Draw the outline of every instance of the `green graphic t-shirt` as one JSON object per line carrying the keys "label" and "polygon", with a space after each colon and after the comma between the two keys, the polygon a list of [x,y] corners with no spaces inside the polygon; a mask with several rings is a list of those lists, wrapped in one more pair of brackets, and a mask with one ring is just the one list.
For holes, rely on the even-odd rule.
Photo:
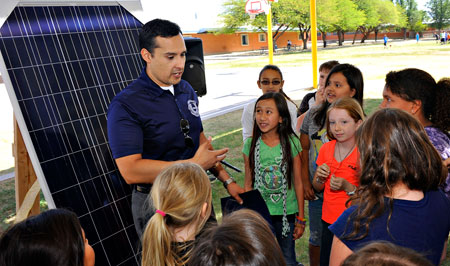
{"label": "green graphic t-shirt", "polygon": [[[281,145],[279,144],[274,147],[269,147],[260,138],[260,172],[262,176],[263,185],[259,187],[254,187],[254,189],[258,189],[262,195],[262,196],[265,201],[271,215],[283,215],[283,195],[282,186],[284,177],[279,166],[282,159],[281,152]],[[287,190],[287,197],[286,204],[287,214],[293,214],[298,212],[298,206],[293,181],[290,189]],[[290,139],[292,159],[302,151],[299,139],[295,137]],[[252,138],[251,136],[244,142],[243,153],[247,156],[249,156]],[[294,177],[292,173],[292,182]]]}

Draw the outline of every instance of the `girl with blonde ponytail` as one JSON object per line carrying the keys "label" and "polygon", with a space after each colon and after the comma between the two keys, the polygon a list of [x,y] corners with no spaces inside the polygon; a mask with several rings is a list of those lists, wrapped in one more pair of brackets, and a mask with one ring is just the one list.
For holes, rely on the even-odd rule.
{"label": "girl with blonde ponytail", "polygon": [[199,165],[191,163],[181,163],[170,166],[160,173],[153,185],[148,201],[151,201],[155,209],[155,213],[149,221],[142,236],[142,266],[175,265],[184,265],[188,262],[195,238],[205,224],[211,212],[211,187],[210,182],[205,172]]}

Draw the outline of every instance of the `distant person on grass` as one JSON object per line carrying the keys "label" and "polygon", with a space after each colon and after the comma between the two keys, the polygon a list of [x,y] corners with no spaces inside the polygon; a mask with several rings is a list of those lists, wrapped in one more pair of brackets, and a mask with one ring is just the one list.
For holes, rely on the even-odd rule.
{"label": "distant person on grass", "polygon": [[302,236],[305,228],[303,190],[302,182],[300,174],[300,155],[301,149],[299,141],[292,128],[290,116],[285,98],[281,93],[271,92],[263,95],[257,100],[255,108],[253,135],[245,141],[243,151],[245,166],[245,191],[256,189],[260,192],[269,210],[278,242],[288,265],[297,265],[295,250],[295,240]]}
{"label": "distant person on grass", "polygon": [[[297,105],[287,96],[283,90],[284,81],[282,73],[279,67],[274,65],[267,65],[260,71],[257,83],[258,87],[261,89],[263,94],[270,92],[278,92],[282,94],[287,100],[287,104],[289,109],[289,113],[291,117],[292,125],[292,129],[295,130],[296,126],[297,109]],[[244,142],[248,138],[252,136],[254,120],[254,114],[255,102],[252,102],[247,105],[244,108],[241,119],[243,129],[242,133]]]}
{"label": "distant person on grass", "polygon": [[388,48],[387,45],[389,39],[386,34],[385,34],[383,38],[384,45],[384,49]]}

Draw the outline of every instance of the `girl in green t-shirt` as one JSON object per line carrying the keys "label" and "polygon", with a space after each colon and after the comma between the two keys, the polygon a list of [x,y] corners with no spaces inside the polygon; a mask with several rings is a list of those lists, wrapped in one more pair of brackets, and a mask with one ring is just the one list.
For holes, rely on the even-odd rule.
{"label": "girl in green t-shirt", "polygon": [[291,126],[291,120],[286,101],[282,94],[270,92],[263,95],[256,101],[254,115],[253,137],[246,139],[243,150],[245,163],[245,190],[258,189],[263,197],[271,215],[273,225],[276,236],[288,265],[297,265],[295,258],[295,240],[301,237],[305,227],[304,210],[303,187],[300,172],[300,154],[301,150],[300,143]]}

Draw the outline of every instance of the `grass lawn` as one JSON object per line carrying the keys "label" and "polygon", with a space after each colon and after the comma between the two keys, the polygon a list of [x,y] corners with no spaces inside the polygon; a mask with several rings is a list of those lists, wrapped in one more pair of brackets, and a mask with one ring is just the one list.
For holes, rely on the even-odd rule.
{"label": "grass lawn", "polygon": [[[390,49],[384,49],[381,41],[375,45],[365,45],[354,47],[347,45],[340,49],[331,48],[324,50],[320,50],[318,56],[319,64],[324,61],[333,59],[354,64],[362,70],[365,81],[376,81],[381,85],[387,71],[409,67],[416,67],[426,70],[437,79],[448,76],[450,45],[443,46],[437,44],[433,41],[423,41],[418,44],[414,42],[392,42]],[[203,122],[205,135],[213,137],[213,145],[218,148],[226,147],[230,149],[225,160],[243,170],[244,168],[242,154],[242,127],[240,121],[242,110],[238,110]],[[15,214],[14,185],[14,180],[7,180],[0,183],[0,232],[9,226]],[[223,62],[217,62],[207,63],[206,68],[222,68],[247,67],[262,68],[267,62],[267,57],[257,56]],[[284,67],[294,67],[310,64],[311,56],[309,52],[298,52],[275,56],[275,63]],[[370,114],[381,102],[382,85],[376,88],[365,88],[365,101],[364,105],[366,114]],[[308,247],[309,229],[307,228],[302,238],[296,242],[298,260],[304,264],[309,266],[308,253]],[[214,181],[213,186],[213,202],[217,217],[221,220],[220,198],[228,195],[220,182]],[[243,186],[244,174],[229,170],[228,172],[233,175],[239,184]],[[443,265],[450,265],[450,254],[448,251],[447,259]],[[41,209],[46,209],[46,203],[41,199]],[[14,170],[9,169],[0,174]],[[296,98],[297,102],[301,100]]]}

